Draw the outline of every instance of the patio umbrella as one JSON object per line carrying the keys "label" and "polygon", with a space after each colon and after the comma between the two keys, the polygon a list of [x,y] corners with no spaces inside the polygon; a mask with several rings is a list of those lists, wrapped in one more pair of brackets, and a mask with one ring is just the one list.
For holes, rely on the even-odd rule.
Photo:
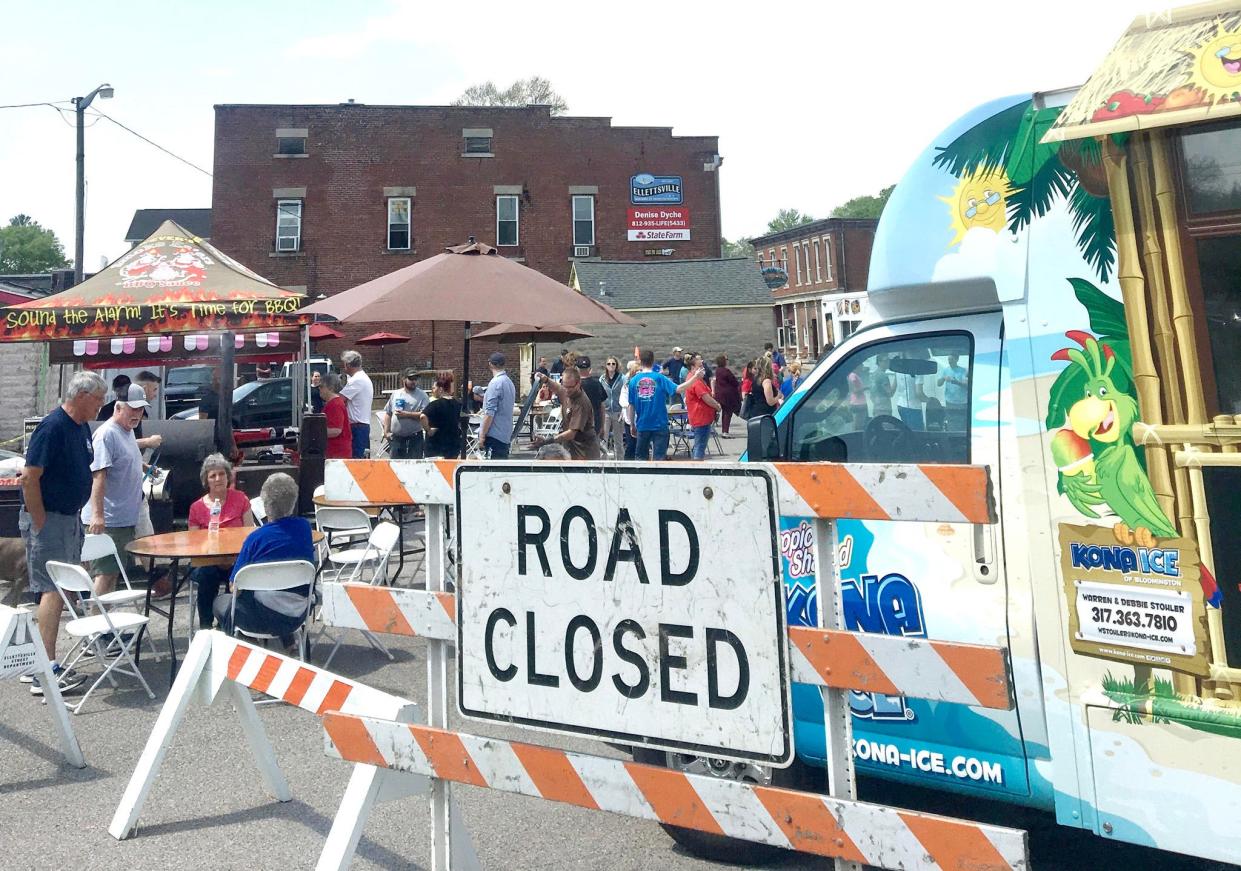
{"label": "patio umbrella", "polygon": [[306,315],[327,315],[341,322],[398,323],[412,321],[464,321],[464,375],[461,380],[462,397],[468,402],[470,323],[479,321],[526,324],[540,329],[567,323],[641,325],[639,321],[514,260],[499,255],[497,249],[471,238],[466,245],[450,246],[444,252],[316,302],[300,311]]}
{"label": "patio umbrella", "polygon": [[343,338],[345,334],[325,323],[315,323],[308,327],[309,337],[312,340],[338,339]]}
{"label": "patio umbrella", "polygon": [[572,325],[558,325],[540,328],[525,324],[500,323],[481,331],[473,334],[471,338],[493,338],[503,344],[518,344],[543,342],[559,344],[582,338],[589,338],[595,335]]}
{"label": "patio umbrella", "polygon": [[380,347],[381,353],[381,368],[384,364],[384,347],[390,344],[400,344],[409,342],[412,338],[403,335],[382,331],[364,337],[357,340],[357,344],[374,345]]}

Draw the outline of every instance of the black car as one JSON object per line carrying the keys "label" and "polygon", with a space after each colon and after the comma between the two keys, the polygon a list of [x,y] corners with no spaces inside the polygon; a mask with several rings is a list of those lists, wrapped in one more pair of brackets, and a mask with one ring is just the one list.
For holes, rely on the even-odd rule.
{"label": "black car", "polygon": [[213,366],[197,365],[171,369],[167,374],[164,386],[164,395],[166,412],[169,416],[196,407],[211,385]]}
{"label": "black car", "polygon": [[[287,377],[250,382],[235,389],[233,395],[233,429],[250,429],[264,427],[282,428],[292,426],[293,418],[293,381]],[[197,417],[199,411],[196,407],[175,415],[175,419],[189,419]]]}

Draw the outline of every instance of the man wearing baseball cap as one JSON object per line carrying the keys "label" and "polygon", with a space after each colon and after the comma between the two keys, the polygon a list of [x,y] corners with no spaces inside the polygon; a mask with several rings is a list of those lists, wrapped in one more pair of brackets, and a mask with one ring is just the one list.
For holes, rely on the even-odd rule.
{"label": "man wearing baseball cap", "polygon": [[485,390],[483,399],[482,420],[478,437],[484,451],[488,451],[491,459],[508,459],[513,432],[513,417],[516,394],[515,388],[504,367],[506,360],[501,352],[493,352],[489,358],[489,366],[493,376]]}
{"label": "man wearing baseball cap", "polygon": [[681,379],[682,370],[685,365],[683,357],[683,349],[680,347],[673,347],[672,354],[663,364],[661,372],[669,377],[676,383],[680,383]]}
{"label": "man wearing baseball cap", "polygon": [[390,456],[394,459],[418,459],[424,456],[424,435],[420,418],[429,401],[427,394],[417,386],[418,371],[411,367],[404,371],[403,387],[391,394],[384,410],[384,437],[392,439]]}
{"label": "man wearing baseball cap", "polygon": [[[126,555],[126,547],[134,538],[142,501],[143,462],[134,432],[149,405],[143,386],[132,383],[115,403],[113,416],[98,428],[92,437],[93,459],[91,464],[92,482],[90,497],[80,516],[91,534],[106,534],[114,541],[118,554]],[[113,591],[120,569],[114,556],[107,556],[92,562],[91,569],[96,595]]]}

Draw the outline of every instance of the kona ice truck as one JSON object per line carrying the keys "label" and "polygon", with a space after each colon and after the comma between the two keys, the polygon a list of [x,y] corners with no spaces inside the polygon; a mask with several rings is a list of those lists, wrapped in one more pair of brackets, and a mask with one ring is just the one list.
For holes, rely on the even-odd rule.
{"label": "kona ice truck", "polygon": [[[1134,23],[1089,82],[1078,90],[996,100],[966,115],[936,138],[900,181],[879,223],[869,275],[870,320],[825,358],[774,418],[750,420],[748,460],[987,464],[1000,517],[994,527],[840,521],[836,541],[846,623],[853,630],[1004,646],[1010,652],[1017,704],[1007,712],[873,694],[852,694],[854,757],[863,773],[1052,810],[1059,822],[1107,837],[1222,861],[1241,862],[1241,422],[1241,6],[1234,1],[1144,16]],[[790,624],[817,624],[811,521],[785,516],[780,531]],[[823,766],[825,741],[819,689],[794,687],[798,763]]]}

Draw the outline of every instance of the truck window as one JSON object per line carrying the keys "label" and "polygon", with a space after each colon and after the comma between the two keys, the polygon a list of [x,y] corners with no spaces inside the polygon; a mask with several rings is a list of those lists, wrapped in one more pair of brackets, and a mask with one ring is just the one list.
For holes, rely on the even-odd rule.
{"label": "truck window", "polygon": [[970,463],[972,340],[968,333],[936,333],[881,341],[860,348],[836,365],[797,406],[791,418],[790,459],[808,461]]}

